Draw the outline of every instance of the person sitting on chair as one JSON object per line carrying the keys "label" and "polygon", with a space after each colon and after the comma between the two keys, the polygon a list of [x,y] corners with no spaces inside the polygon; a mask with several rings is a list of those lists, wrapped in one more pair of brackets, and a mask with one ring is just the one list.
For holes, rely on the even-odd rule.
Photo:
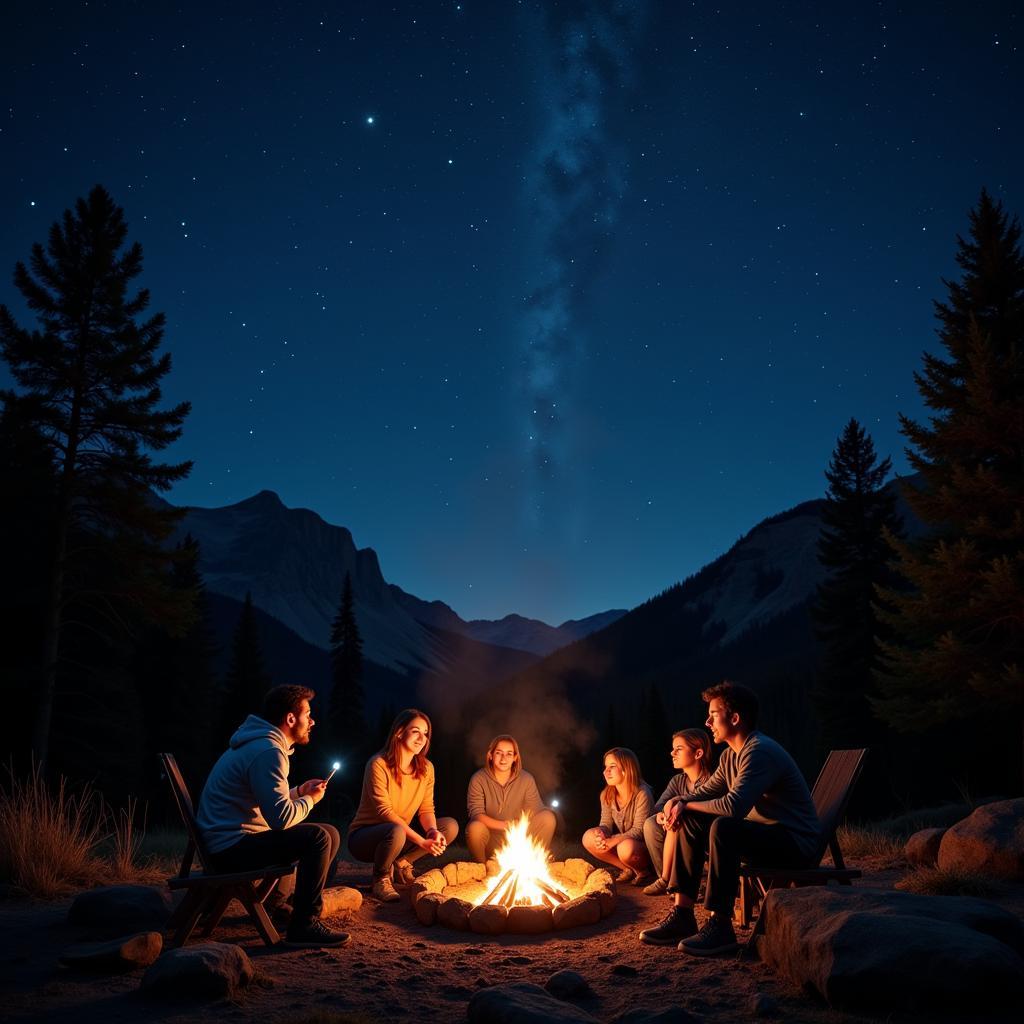
{"label": "person sitting on chair", "polygon": [[505,831],[525,813],[530,815],[529,834],[549,850],[555,833],[557,821],[554,811],[545,807],[533,775],[523,768],[518,744],[511,735],[501,734],[490,741],[485,758],[485,767],[478,770],[470,779],[467,791],[468,822],[466,832],[466,842],[473,860],[483,864],[503,841]]}
{"label": "person sitting on chair", "polygon": [[288,783],[289,759],[295,746],[307,744],[314,722],[309,705],[316,692],[303,686],[286,685],[271,689],[264,699],[263,718],[250,714],[230,739],[229,748],[215,763],[200,797],[196,821],[218,873],[244,872],[298,860],[291,917],[284,944],[297,947],[341,946],[349,942],[349,934],[327,928],[321,921],[322,891],[340,847],[340,835],[335,827],[324,823],[302,823],[326,792],[326,782],[314,778],[290,790]]}
{"label": "person sitting on chair", "polygon": [[[791,756],[776,742],[756,730],[759,704],[756,694],[746,687],[725,681],[704,691],[702,697],[709,705],[707,724],[715,743],[728,746],[710,779],[687,796],[669,801],[664,810],[665,828],[676,833],[667,889],[673,896],[673,911],[657,926],[640,932],[640,941],[660,945],[674,945],[692,955],[711,955],[736,949],[738,945],[731,921],[742,860],[781,867],[804,867],[814,858],[821,828],[807,784]],[[703,906],[711,913],[698,931],[693,910],[707,852],[708,875]]]}

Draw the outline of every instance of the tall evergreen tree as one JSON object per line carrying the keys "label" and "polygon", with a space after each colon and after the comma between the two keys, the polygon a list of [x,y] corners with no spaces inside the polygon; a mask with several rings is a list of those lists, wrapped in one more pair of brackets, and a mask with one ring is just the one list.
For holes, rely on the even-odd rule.
{"label": "tall evergreen tree", "polygon": [[960,281],[946,281],[948,300],[936,303],[937,332],[946,356],[926,354],[915,382],[931,414],[925,424],[901,417],[911,463],[924,479],[920,487],[905,487],[907,501],[934,532],[919,544],[898,544],[900,570],[915,589],[893,596],[896,641],[887,646],[879,712],[903,730],[922,730],[946,722],[961,722],[982,714],[996,722],[1024,722],[1024,616],[1020,613],[1024,602],[1024,261],[1020,247],[1020,224],[984,191],[970,217],[969,238],[958,238],[957,262],[963,273]]}
{"label": "tall evergreen tree", "polygon": [[364,711],[364,694],[362,684],[363,665],[362,642],[355,613],[355,602],[350,572],[346,572],[338,611],[333,622],[330,637],[332,680],[330,703],[330,732],[345,751],[360,761],[365,752],[366,726]]}
{"label": "tall evergreen tree", "polygon": [[[127,233],[123,212],[100,185],[51,227],[47,246],[33,245],[29,268],[18,262],[13,281],[38,319],[39,329],[22,329],[5,306],[0,306],[0,350],[20,391],[3,393],[4,404],[19,403],[29,410],[47,444],[56,474],[56,498],[49,558],[44,637],[33,745],[36,757],[44,763],[48,753],[63,615],[76,599],[88,599],[91,611],[104,615],[117,629],[121,624],[124,595],[153,614],[186,621],[189,609],[159,584],[166,554],[162,546],[179,512],[151,501],[151,491],[165,490],[190,472],[191,463],[167,464],[153,461],[150,452],[163,450],[180,436],[189,403],[162,409],[160,383],[171,367],[169,354],[158,354],[165,326],[162,313],[140,320],[150,302],[147,289],[129,297],[128,288],[142,270],[142,251],[137,242],[123,249]],[[108,578],[102,588],[78,575],[69,537],[87,531],[92,549],[103,546]]]}
{"label": "tall evergreen tree", "polygon": [[818,636],[825,648],[814,697],[820,723],[819,740],[824,750],[875,744],[879,726],[867,699],[873,694],[873,674],[880,661],[879,641],[889,633],[876,612],[876,587],[893,587],[896,581],[890,565],[893,555],[885,534],[899,535],[903,525],[895,510],[895,495],[883,486],[892,466],[888,457],[878,462],[873,441],[856,419],[851,419],[839,437],[825,474],[828,484],[818,544],[818,559],[829,575],[818,588],[812,612]]}
{"label": "tall evergreen tree", "polygon": [[225,681],[225,696],[221,720],[222,739],[226,740],[249,714],[261,714],[264,697],[271,686],[271,679],[265,665],[251,594],[247,593],[232,640],[232,655]]}

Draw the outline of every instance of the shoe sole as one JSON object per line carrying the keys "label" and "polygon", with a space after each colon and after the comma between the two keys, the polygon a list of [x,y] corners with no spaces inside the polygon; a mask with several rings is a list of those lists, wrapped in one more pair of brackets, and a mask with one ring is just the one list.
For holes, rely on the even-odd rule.
{"label": "shoe sole", "polygon": [[643,931],[639,935],[639,941],[646,944],[660,946],[679,946],[680,940],[673,938],[669,938],[661,939],[647,936]]}
{"label": "shoe sole", "polygon": [[740,944],[737,942],[728,943],[721,946],[708,948],[694,948],[685,944],[685,941],[680,941],[677,948],[681,951],[685,952],[690,955],[699,956],[713,956],[728,952],[734,951],[740,949]]}
{"label": "shoe sole", "polygon": [[346,935],[344,939],[333,941],[295,941],[287,939],[283,940],[283,946],[290,948],[337,948],[347,945],[351,939],[351,935]]}

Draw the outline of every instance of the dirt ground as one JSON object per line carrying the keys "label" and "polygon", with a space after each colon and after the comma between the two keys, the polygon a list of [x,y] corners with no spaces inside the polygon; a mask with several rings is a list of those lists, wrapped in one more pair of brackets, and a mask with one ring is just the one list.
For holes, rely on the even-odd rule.
{"label": "dirt ground", "polygon": [[[70,902],[43,903],[12,896],[0,900],[0,1017],[9,1022],[48,1021],[89,1024],[125,1022],[259,1021],[265,1024],[331,1020],[330,1014],[356,1014],[364,1021],[458,1022],[466,1019],[467,1002],[479,988],[507,982],[531,982],[542,986],[555,971],[570,968],[585,976],[596,995],[577,1004],[601,1021],[608,1022],[630,1009],[681,1006],[711,1024],[756,1019],[769,999],[767,1019],[812,1024],[900,1021],[922,1023],[938,1019],[895,1014],[872,1016],[841,1014],[779,981],[756,957],[694,958],[670,949],[639,944],[637,931],[658,921],[666,909],[667,899],[647,897],[631,886],[621,886],[615,913],[592,928],[532,936],[487,937],[419,925],[407,902],[384,905],[370,897],[366,866],[341,863],[337,882],[363,891],[363,908],[348,920],[331,922],[353,934],[349,946],[335,950],[270,950],[261,943],[244,916],[228,917],[212,938],[242,945],[254,962],[259,980],[235,1002],[170,1004],[146,999],[139,990],[141,971],[112,977],[81,974],[58,966],[57,957],[66,946],[99,937],[65,923]],[[890,886],[899,872],[867,872],[863,884]],[[1019,914],[1024,910],[1024,892],[1012,892],[1004,903]]]}

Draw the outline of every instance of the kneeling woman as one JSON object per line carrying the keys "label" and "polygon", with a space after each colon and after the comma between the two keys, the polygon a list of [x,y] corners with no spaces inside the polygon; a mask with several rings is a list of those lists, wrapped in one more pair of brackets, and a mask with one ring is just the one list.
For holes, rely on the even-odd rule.
{"label": "kneeling woman", "polygon": [[[414,877],[411,862],[429,854],[439,856],[458,833],[458,825],[453,818],[436,819],[434,804],[434,767],[427,757],[431,732],[430,719],[417,709],[406,709],[399,714],[392,725],[384,748],[370,759],[365,769],[360,803],[349,829],[348,844],[351,854],[358,860],[373,863],[373,896],[390,903],[400,898],[393,885],[393,875],[398,882],[408,884]],[[424,834],[418,833],[410,824],[417,817]]]}
{"label": "kneeling woman", "polygon": [[473,859],[483,864],[502,842],[505,831],[525,813],[530,815],[529,834],[549,849],[556,829],[556,817],[553,811],[545,807],[532,774],[522,768],[520,751],[516,741],[511,735],[503,734],[494,738],[488,746],[484,766],[470,778],[467,794],[468,823],[466,830],[466,842]]}
{"label": "kneeling woman", "polygon": [[620,869],[616,879],[620,883],[631,882],[640,886],[650,880],[651,865],[643,838],[643,826],[653,803],[653,795],[649,786],[642,780],[638,759],[633,751],[622,747],[609,750],[604,756],[604,776],[606,785],[601,797],[601,824],[583,834],[582,841],[586,851],[601,860]]}

